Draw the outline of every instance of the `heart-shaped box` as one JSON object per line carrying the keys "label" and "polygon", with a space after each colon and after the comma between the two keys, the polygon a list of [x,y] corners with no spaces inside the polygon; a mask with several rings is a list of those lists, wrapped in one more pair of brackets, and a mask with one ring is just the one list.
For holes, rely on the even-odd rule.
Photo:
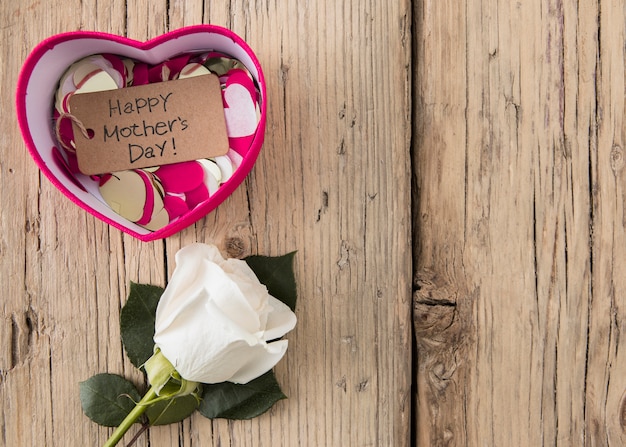
{"label": "heart-shaped box", "polygon": [[[175,30],[146,42],[140,42],[116,35],[86,31],[69,32],[53,36],[42,42],[33,50],[26,60],[19,76],[16,94],[17,115],[22,134],[29,151],[40,169],[52,183],[76,204],[103,221],[143,241],[149,241],[167,237],[189,226],[217,207],[240,185],[252,168],[260,151],[264,138],[266,115],[266,87],[261,67],[254,53],[244,41],[230,30],[215,25],[196,25]],[[68,172],[55,158],[55,151],[59,144],[56,138],[52,113],[55,95],[59,79],[71,64],[87,56],[106,53],[127,57],[149,64],[156,64],[180,54],[205,52],[218,51],[229,55],[243,63],[258,84],[260,92],[260,119],[251,144],[240,165],[229,179],[208,199],[176,220],[156,231],[150,231],[118,215],[99,196],[97,185],[90,177]]]}

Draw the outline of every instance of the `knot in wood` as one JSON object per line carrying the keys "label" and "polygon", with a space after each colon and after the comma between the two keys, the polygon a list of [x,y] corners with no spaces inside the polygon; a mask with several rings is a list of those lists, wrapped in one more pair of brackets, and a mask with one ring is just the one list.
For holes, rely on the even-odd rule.
{"label": "knot in wood", "polygon": [[414,326],[417,338],[438,339],[438,336],[451,327],[455,318],[455,308],[452,306],[436,306],[420,303],[414,303]]}
{"label": "knot in wood", "polygon": [[455,382],[463,344],[467,337],[464,328],[464,322],[459,316],[457,301],[458,289],[448,281],[431,270],[423,269],[416,273],[414,280],[413,304],[414,308],[414,325],[419,363],[419,372],[424,378],[430,394],[434,400],[445,398],[449,385]]}
{"label": "knot in wood", "polygon": [[431,338],[451,327],[454,321],[456,310],[457,291],[453,286],[429,269],[423,269],[416,273],[414,280],[414,293],[413,297],[414,313],[414,325],[417,337],[422,337]]}
{"label": "knot in wood", "polygon": [[228,237],[224,242],[224,246],[227,256],[231,258],[235,258],[240,259],[246,256],[249,251],[243,239],[238,237]]}
{"label": "knot in wood", "polygon": [[624,157],[624,150],[618,145],[614,145],[611,151],[610,160],[612,170],[616,173],[622,170],[624,166],[625,162]]}
{"label": "knot in wood", "polygon": [[[9,370],[28,360],[32,353],[35,343],[38,339],[40,334],[40,326],[38,314],[32,307],[30,307],[22,312],[14,312],[11,316],[10,341],[11,351],[10,365],[8,365]],[[0,364],[0,369],[8,369],[6,365]]]}

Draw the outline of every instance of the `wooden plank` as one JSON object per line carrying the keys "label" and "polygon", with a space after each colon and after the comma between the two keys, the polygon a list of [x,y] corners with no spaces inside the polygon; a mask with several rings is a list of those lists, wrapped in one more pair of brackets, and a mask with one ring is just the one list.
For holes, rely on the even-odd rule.
{"label": "wooden plank", "polygon": [[598,62],[596,74],[597,78],[597,145],[592,157],[593,250],[592,255],[592,301],[589,309],[589,340],[586,397],[588,403],[585,420],[587,427],[586,438],[592,440],[598,439],[597,444],[626,445],[626,379],[622,373],[626,365],[626,348],[619,335],[625,329],[626,266],[624,265],[626,241],[626,173],[624,169],[624,149],[625,145],[624,120],[624,77],[625,57],[623,51],[625,28],[623,3],[601,0],[598,7]]}
{"label": "wooden plank", "polygon": [[[3,297],[0,330],[0,422],[3,445],[101,445],[112,430],[96,426],[81,413],[77,383],[100,371],[122,374],[141,384],[142,378],[124,356],[119,337],[119,310],[125,301],[130,281],[165,285],[174,268],[173,256],[180,247],[195,241],[213,242],[231,256],[241,257],[254,253],[278,255],[297,249],[296,270],[299,285],[298,326],[289,336],[290,350],[275,371],[289,399],[278,403],[268,414],[248,422],[209,421],[197,415],[180,424],[152,429],[140,439],[136,446],[409,445],[411,417],[411,304],[410,161],[410,2],[357,1],[259,2],[146,1],[142,0],[23,2],[11,0],[0,3],[1,28],[0,105],[4,112],[0,125],[0,264],[0,281]],[[18,71],[28,53],[39,41],[58,32],[93,28],[143,41],[180,26],[208,22],[229,27],[249,42],[262,62],[268,84],[268,122],[265,146],[253,171],[244,184],[212,214],[168,240],[144,244],[105,225],[70,203],[36,168],[26,151],[12,112]]]}
{"label": "wooden plank", "polygon": [[624,176],[623,171],[624,11],[622,2],[499,1],[487,2],[469,1],[463,9],[454,2],[427,1],[415,4],[416,74],[415,104],[416,264],[415,320],[418,349],[418,389],[416,413],[418,445],[624,445],[624,351],[618,335],[624,327]]}

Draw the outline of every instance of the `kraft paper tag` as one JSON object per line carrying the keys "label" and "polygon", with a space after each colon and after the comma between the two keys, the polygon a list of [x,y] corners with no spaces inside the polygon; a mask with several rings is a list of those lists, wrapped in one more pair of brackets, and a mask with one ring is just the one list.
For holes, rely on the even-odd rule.
{"label": "kraft paper tag", "polygon": [[73,95],[69,101],[71,113],[87,130],[91,138],[86,138],[78,125],[73,122],[74,138],[79,169],[83,174],[92,175],[131,169],[150,167],[224,155],[228,152],[229,146],[220,85],[218,77],[212,74],[126,88]]}

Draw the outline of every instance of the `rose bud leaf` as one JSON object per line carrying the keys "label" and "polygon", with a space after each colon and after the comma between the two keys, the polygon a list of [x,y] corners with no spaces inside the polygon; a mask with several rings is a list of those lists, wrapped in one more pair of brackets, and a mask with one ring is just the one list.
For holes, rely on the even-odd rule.
{"label": "rose bud leaf", "polygon": [[131,283],[129,295],[126,303],[122,309],[120,315],[120,326],[122,342],[129,358],[133,365],[139,368],[150,358],[154,350],[154,343],[153,339],[154,333],[156,309],[160,298],[163,293],[164,289],[160,287],[150,285]]}
{"label": "rose bud leaf", "polygon": [[151,425],[166,425],[179,422],[191,415],[198,407],[199,403],[198,397],[192,394],[172,399],[163,400],[154,404],[147,409],[146,414]]}
{"label": "rose bud leaf", "polygon": [[271,257],[256,255],[250,256],[244,259],[244,260],[254,272],[261,283],[267,287],[269,294],[286,304],[293,311],[295,311],[297,297],[296,282],[293,267],[293,262],[296,251],[277,257]]}
{"label": "rose bud leaf", "polygon": [[98,424],[104,426],[113,427],[119,425],[130,412],[141,397],[135,386],[130,382],[119,375],[102,373],[93,376],[87,380],[80,383],[80,398],[83,411],[89,418]]}
{"label": "rose bud leaf", "polygon": [[204,392],[198,410],[202,415],[210,419],[221,418],[238,420],[251,419],[260,415],[267,411],[278,401],[285,398],[272,370],[246,384],[236,384],[229,382],[207,385],[203,385]]}

